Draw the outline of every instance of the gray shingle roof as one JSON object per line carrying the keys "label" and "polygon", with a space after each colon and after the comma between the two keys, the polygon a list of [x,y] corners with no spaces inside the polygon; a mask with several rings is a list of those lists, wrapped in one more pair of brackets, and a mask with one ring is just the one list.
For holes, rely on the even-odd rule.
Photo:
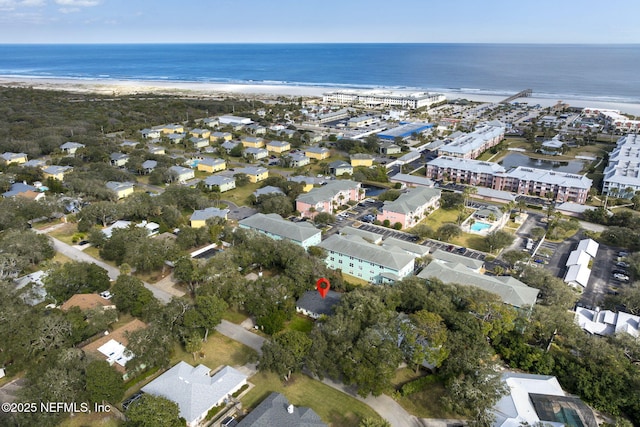
{"label": "gray shingle roof", "polygon": [[216,175],[212,175],[207,177],[204,181],[206,185],[211,186],[221,186],[225,184],[227,184],[231,182],[235,182],[235,178],[226,176]]}
{"label": "gray shingle roof", "polygon": [[331,290],[328,291],[324,299],[322,298],[317,290],[305,292],[298,300],[296,303],[296,308],[304,309],[306,311],[320,315],[329,315],[333,313],[333,307],[340,302],[341,294]]}
{"label": "gray shingle roof", "polygon": [[219,217],[224,218],[228,215],[229,211],[228,209],[219,209],[214,207],[210,207],[202,210],[194,210],[193,214],[190,216],[191,221],[205,220],[212,218]]}
{"label": "gray shingle roof", "polygon": [[288,412],[289,403],[286,398],[281,394],[273,392],[266,398],[237,425],[239,427],[326,427],[326,425],[312,409],[303,407],[293,407],[293,413]]}
{"label": "gray shingle roof", "polygon": [[482,268],[485,262],[471,258],[437,249],[432,254],[433,259],[441,260],[447,262],[452,263],[461,264],[471,269],[478,270]]}
{"label": "gray shingle roof", "polygon": [[442,190],[428,187],[416,187],[409,189],[406,193],[402,193],[395,201],[385,201],[382,210],[387,211],[401,213],[406,215],[411,214],[421,207],[428,203],[435,198],[439,198]]}
{"label": "gray shingle roof", "polygon": [[424,177],[411,175],[407,174],[403,174],[399,173],[389,178],[391,182],[396,182],[407,183],[413,185],[428,187],[433,187],[435,182],[430,179]]}
{"label": "gray shingle roof", "polygon": [[142,388],[143,392],[164,397],[178,404],[180,411],[180,416],[191,422],[199,417],[246,382],[247,376],[232,367],[227,366],[212,376],[209,376],[210,369],[204,365],[193,367],[186,362],[182,361]]}
{"label": "gray shingle roof", "polygon": [[301,243],[314,236],[321,233],[316,227],[306,222],[295,223],[290,221],[284,220],[279,214],[264,214],[258,213],[249,217],[239,221],[240,227],[248,228],[280,236],[286,239]]}
{"label": "gray shingle roof", "polygon": [[346,191],[359,187],[360,183],[350,180],[334,180],[324,186],[312,189],[311,191],[305,194],[301,194],[296,200],[310,204],[314,204],[332,199],[335,195],[341,191]]}
{"label": "gray shingle roof", "polygon": [[403,250],[396,247],[382,247],[368,242],[358,236],[351,235],[351,236],[332,235],[318,245],[324,249],[349,256],[395,270],[401,270],[414,260],[414,256],[408,254]]}
{"label": "gray shingle roof", "polygon": [[419,273],[417,276],[426,279],[435,277],[445,283],[466,285],[473,286],[498,295],[504,303],[517,307],[529,306],[533,306],[536,302],[539,291],[538,289],[532,288],[512,277],[508,276],[487,276],[468,269],[459,264],[453,263],[447,264],[436,260],[432,262]]}

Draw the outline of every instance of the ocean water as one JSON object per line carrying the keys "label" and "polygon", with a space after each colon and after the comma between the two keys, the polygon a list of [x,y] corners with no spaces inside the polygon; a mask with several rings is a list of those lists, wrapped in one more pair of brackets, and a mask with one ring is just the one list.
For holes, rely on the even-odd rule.
{"label": "ocean water", "polygon": [[581,99],[619,102],[640,103],[640,45],[540,45],[500,44],[163,44],[79,45],[0,45],[0,75],[51,78],[136,80],[301,85],[354,88],[384,88],[458,92],[462,94],[510,95],[527,88],[532,89],[536,98]]}

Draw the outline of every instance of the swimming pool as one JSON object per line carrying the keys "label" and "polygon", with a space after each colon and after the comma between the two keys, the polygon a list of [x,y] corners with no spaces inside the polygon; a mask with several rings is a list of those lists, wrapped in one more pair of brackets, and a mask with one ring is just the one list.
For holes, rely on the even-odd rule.
{"label": "swimming pool", "polygon": [[470,231],[479,232],[481,232],[491,228],[492,225],[487,223],[481,222],[476,221],[475,223],[470,226]]}
{"label": "swimming pool", "polygon": [[198,164],[200,163],[200,159],[193,159],[189,164],[190,167],[193,168],[197,168]]}

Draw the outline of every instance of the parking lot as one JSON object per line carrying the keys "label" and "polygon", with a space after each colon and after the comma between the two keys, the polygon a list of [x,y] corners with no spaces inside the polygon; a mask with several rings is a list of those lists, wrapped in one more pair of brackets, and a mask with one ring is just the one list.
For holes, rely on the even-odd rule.
{"label": "parking lot", "polygon": [[382,235],[384,238],[391,237],[410,242],[414,242],[417,240],[417,236],[407,233],[375,225],[371,224],[362,224],[359,229],[368,231],[376,233]]}

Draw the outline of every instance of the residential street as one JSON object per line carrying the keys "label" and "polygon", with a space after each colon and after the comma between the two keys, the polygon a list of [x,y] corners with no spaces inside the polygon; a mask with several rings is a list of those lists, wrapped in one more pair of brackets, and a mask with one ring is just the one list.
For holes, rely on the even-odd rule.
{"label": "residential street", "polygon": [[[120,273],[118,269],[94,258],[78,249],[59,240],[51,236],[49,236],[53,244],[56,251],[73,260],[93,263],[105,269],[112,280],[116,280]],[[157,299],[163,303],[168,303],[174,295],[143,281],[146,288],[150,290]]]}

